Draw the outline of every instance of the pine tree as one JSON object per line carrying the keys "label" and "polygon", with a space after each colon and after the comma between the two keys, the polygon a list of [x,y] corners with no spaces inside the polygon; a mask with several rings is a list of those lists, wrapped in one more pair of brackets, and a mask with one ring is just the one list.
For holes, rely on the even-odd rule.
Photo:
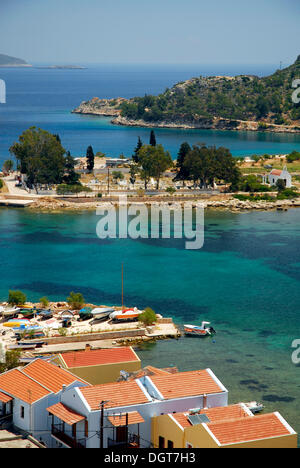
{"label": "pine tree", "polygon": [[87,168],[89,172],[92,172],[94,168],[94,154],[92,146],[89,146],[87,149],[86,155],[87,161]]}
{"label": "pine tree", "polygon": [[138,137],[138,140],[136,148],[134,149],[134,153],[132,157],[133,161],[136,163],[140,162],[139,161],[139,158],[138,153],[141,148],[143,145],[142,141],[140,137]]}
{"label": "pine tree", "polygon": [[191,150],[191,149],[190,145],[186,142],[185,142],[181,144],[178,154],[177,161],[177,169],[178,171],[175,180],[182,180],[183,182],[188,179],[188,172],[185,167],[184,164],[185,159],[187,155]]}
{"label": "pine tree", "polygon": [[156,146],[156,137],[154,131],[155,130],[151,130],[150,139],[150,145],[154,147]]}

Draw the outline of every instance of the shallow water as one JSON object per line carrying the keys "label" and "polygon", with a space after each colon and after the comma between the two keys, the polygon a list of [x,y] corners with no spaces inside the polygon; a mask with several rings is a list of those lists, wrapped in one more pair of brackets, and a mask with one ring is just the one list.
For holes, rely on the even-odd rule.
{"label": "shallow water", "polygon": [[126,306],[151,306],[156,312],[173,317],[176,324],[199,323],[203,320],[211,321],[217,331],[216,340],[185,338],[148,345],[138,352],[144,365],[177,366],[181,371],[210,367],[229,390],[231,402],[259,399],[265,404],[268,411],[279,410],[296,430],[300,431],[299,406],[300,389],[299,368],[291,362],[292,340],[300,338],[300,316],[299,312],[300,294],[300,253],[299,248],[300,226],[300,211],[236,213],[207,211],[205,218],[205,244],[201,251],[189,251],[184,249],[184,240],[120,239],[100,241],[95,232],[98,218],[94,213],[38,214],[27,211],[2,208],[0,212],[0,257],[1,271],[0,298],[6,300],[8,289],[20,289],[27,293],[29,299],[36,300],[45,295],[54,300],[64,300],[71,291],[82,291],[86,300],[100,304],[115,305],[121,303],[121,263],[124,262],[125,277],[124,286]]}

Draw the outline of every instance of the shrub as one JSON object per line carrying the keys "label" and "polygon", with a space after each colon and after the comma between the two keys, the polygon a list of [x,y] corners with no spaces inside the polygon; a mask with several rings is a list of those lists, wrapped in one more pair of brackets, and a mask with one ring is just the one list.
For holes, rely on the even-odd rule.
{"label": "shrub", "polygon": [[98,193],[97,196],[98,198],[102,198],[102,193]]}
{"label": "shrub", "polygon": [[43,305],[41,306],[45,308],[49,306],[49,301],[47,297],[42,297],[39,302],[41,303],[39,304]]}
{"label": "shrub", "polygon": [[69,298],[68,296],[67,301],[70,307],[75,310],[80,310],[84,306],[85,302],[83,295],[81,293],[77,293],[71,292]]}
{"label": "shrub", "polygon": [[172,194],[176,192],[176,189],[173,187],[167,187],[166,190],[166,192]]}
{"label": "shrub", "polygon": [[12,305],[21,305],[26,303],[27,298],[25,294],[18,290],[14,291],[10,290],[9,292],[8,303]]}
{"label": "shrub", "polygon": [[2,179],[0,179],[0,190],[3,188],[4,184]]}
{"label": "shrub", "polygon": [[157,319],[156,313],[150,308],[148,306],[143,313],[139,315],[139,321],[141,322],[145,325],[151,325],[158,320]]}
{"label": "shrub", "polygon": [[58,332],[61,336],[66,336],[67,334],[67,329],[65,328],[60,328],[59,327]]}

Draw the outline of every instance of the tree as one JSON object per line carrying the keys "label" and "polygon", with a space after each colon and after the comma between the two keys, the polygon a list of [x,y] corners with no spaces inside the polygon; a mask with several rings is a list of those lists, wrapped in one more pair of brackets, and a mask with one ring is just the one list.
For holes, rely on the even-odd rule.
{"label": "tree", "polygon": [[14,143],[10,148],[10,152],[14,154],[19,163],[19,168],[22,174],[26,174],[27,178],[27,185],[32,186],[37,190],[38,184],[44,184],[48,185],[61,183],[65,172],[65,157],[64,159],[65,150],[55,136],[44,130],[31,127],[19,136],[19,142]]}
{"label": "tree", "polygon": [[176,166],[177,168],[177,173],[175,177],[175,180],[179,180],[183,181],[183,185],[184,185],[184,181],[188,180],[189,176],[188,170],[186,168],[184,164],[186,156],[191,150],[191,149],[190,145],[186,142],[185,142],[181,144],[178,154]]}
{"label": "tree", "polygon": [[283,179],[278,179],[276,185],[278,192],[281,192],[285,190],[286,189],[286,185]]}
{"label": "tree", "polygon": [[14,166],[14,162],[13,161],[9,159],[10,160],[6,160],[3,165],[3,172],[6,173],[10,173],[12,170]]}
{"label": "tree", "polygon": [[10,290],[9,292],[8,303],[11,305],[22,305],[26,303],[27,298],[25,294],[18,290],[14,291]]}
{"label": "tree", "polygon": [[130,169],[130,182],[133,186],[135,184],[136,180],[136,176],[138,173],[139,169],[137,164],[131,164]]}
{"label": "tree", "polygon": [[39,301],[43,308],[45,308],[49,306],[49,301],[47,297],[41,297]]}
{"label": "tree", "polygon": [[85,302],[83,295],[81,293],[77,293],[71,292],[69,297],[67,298],[67,302],[72,309],[75,310],[79,310],[84,306]]}
{"label": "tree", "polygon": [[139,315],[138,320],[147,326],[151,325],[157,321],[157,317],[156,314],[151,308],[147,307],[143,313]]}
{"label": "tree", "polygon": [[94,168],[94,154],[92,146],[88,146],[86,154],[87,162],[87,168],[89,172],[92,172]]}
{"label": "tree", "polygon": [[140,137],[138,137],[138,140],[136,148],[134,150],[134,154],[132,156],[133,161],[136,163],[140,162],[139,161],[139,154],[138,156],[139,151],[143,145],[142,141]]}
{"label": "tree", "polygon": [[156,146],[156,138],[154,130],[151,130],[150,136],[150,140],[149,144],[154,147]]}
{"label": "tree", "polygon": [[20,362],[21,352],[17,350],[11,350],[6,352],[5,357],[5,361],[4,363],[0,363],[0,374],[20,366]]}
{"label": "tree", "polygon": [[63,182],[70,185],[74,185],[78,183],[80,178],[80,175],[75,171],[75,167],[76,163],[74,158],[71,155],[69,151],[67,151],[65,159],[65,173],[63,178]]}
{"label": "tree", "polygon": [[145,182],[145,189],[147,189],[147,185],[151,177],[155,177],[157,184],[157,189],[159,189],[159,185],[160,179],[162,175],[167,169],[173,165],[173,161],[169,152],[164,150],[163,145],[153,146],[149,145],[145,145],[140,149],[139,153],[141,169],[140,173],[141,177]]}
{"label": "tree", "polygon": [[112,173],[113,179],[117,182],[119,180],[123,180],[124,178],[124,174],[120,171],[113,171]]}

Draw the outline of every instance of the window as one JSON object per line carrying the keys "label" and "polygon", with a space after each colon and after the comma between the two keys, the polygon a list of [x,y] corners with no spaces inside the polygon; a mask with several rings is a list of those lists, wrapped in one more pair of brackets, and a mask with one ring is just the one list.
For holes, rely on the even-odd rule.
{"label": "window", "polygon": [[164,437],[159,436],[159,448],[161,449],[165,448],[165,441]]}
{"label": "window", "polygon": [[168,448],[172,449],[173,447],[174,449],[174,445],[173,441],[168,440]]}
{"label": "window", "polygon": [[24,419],[25,411],[24,406],[21,406],[20,409],[20,416],[23,420]]}

